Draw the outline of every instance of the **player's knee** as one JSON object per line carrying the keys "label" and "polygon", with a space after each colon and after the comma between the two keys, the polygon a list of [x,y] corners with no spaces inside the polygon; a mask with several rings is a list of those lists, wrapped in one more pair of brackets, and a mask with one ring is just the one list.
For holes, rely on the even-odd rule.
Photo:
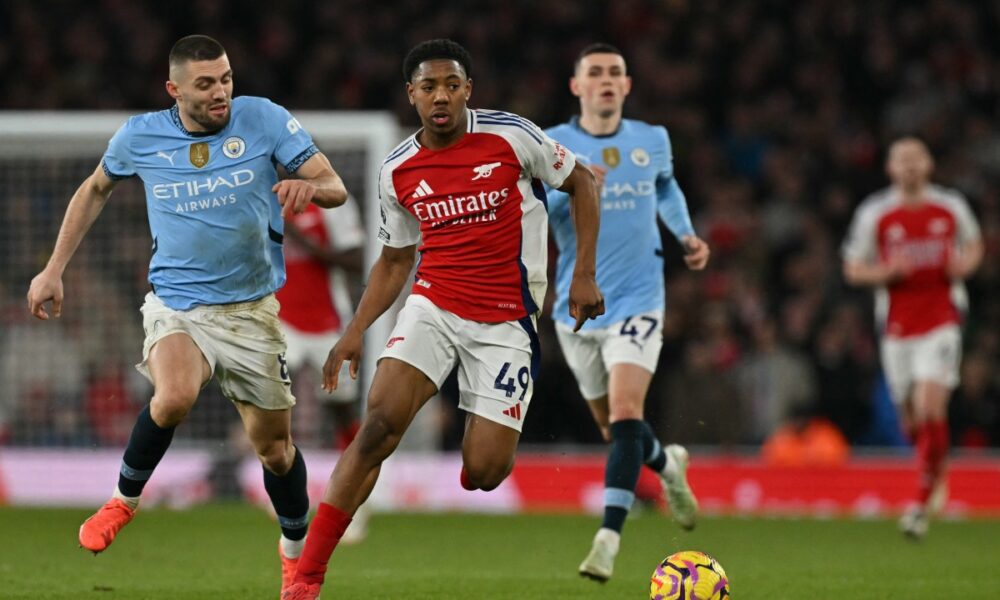
{"label": "player's knee", "polygon": [[280,476],[285,475],[290,469],[295,456],[291,451],[291,442],[289,438],[285,440],[276,440],[263,444],[256,448],[257,455],[264,468],[273,473]]}
{"label": "player's knee", "polygon": [[157,388],[150,404],[150,411],[154,422],[161,427],[167,428],[176,426],[182,422],[196,401],[198,389],[188,389],[183,386],[168,385]]}
{"label": "player's knee", "polygon": [[359,450],[363,455],[383,458],[389,455],[397,446],[405,429],[397,424],[385,411],[375,410],[367,414],[355,438]]}
{"label": "player's knee", "polygon": [[492,460],[490,461],[466,461],[464,468],[468,483],[475,489],[480,489],[484,491],[491,491],[500,485],[512,471],[513,465],[513,460],[503,461]]}

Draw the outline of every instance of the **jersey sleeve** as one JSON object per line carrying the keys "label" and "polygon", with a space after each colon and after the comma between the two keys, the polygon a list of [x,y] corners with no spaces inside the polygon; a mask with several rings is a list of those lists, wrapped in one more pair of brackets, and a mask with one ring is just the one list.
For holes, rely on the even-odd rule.
{"label": "jersey sleeve", "polygon": [[385,245],[396,248],[401,248],[417,244],[420,239],[420,232],[419,221],[399,203],[392,180],[392,171],[384,165],[380,177],[379,193],[380,207],[378,238]]}
{"label": "jersey sleeve", "polygon": [[953,205],[956,222],[956,238],[959,244],[965,244],[981,240],[981,232],[978,222],[965,197],[960,194],[955,194]]}
{"label": "jersey sleeve", "polygon": [[311,137],[302,127],[298,120],[283,107],[264,99],[263,120],[270,129],[272,139],[274,143],[273,158],[277,163],[282,165],[288,173],[295,173],[305,162],[319,151]]}
{"label": "jersey sleeve", "polygon": [[569,149],[550,137],[536,125],[526,119],[518,117],[517,127],[511,128],[509,133],[527,175],[532,178],[537,178],[552,188],[559,188],[572,171],[576,163],[576,157]]}
{"label": "jersey sleeve", "polygon": [[665,128],[656,126],[655,130],[662,139],[665,149],[660,157],[661,163],[658,169],[656,179],[657,211],[660,217],[677,240],[685,236],[696,234],[690,216],[686,198],[674,175],[672,148],[669,136]]}
{"label": "jersey sleeve", "polygon": [[120,127],[110,140],[107,148],[102,158],[102,167],[106,175],[112,180],[122,180],[136,175],[130,147],[132,119],[130,119]]}
{"label": "jersey sleeve", "polygon": [[342,205],[334,209],[323,210],[322,213],[325,225],[330,233],[330,245],[332,249],[342,252],[363,246],[365,236],[361,223],[359,207],[353,196],[348,196],[347,201]]}
{"label": "jersey sleeve", "polygon": [[842,246],[842,257],[846,262],[865,263],[874,262],[877,256],[877,236],[876,232],[877,220],[875,211],[866,201],[856,211],[848,230],[848,234]]}

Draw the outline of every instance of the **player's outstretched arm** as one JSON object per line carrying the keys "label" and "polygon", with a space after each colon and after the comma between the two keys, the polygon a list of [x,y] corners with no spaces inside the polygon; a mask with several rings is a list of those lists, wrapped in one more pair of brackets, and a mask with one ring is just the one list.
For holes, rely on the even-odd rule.
{"label": "player's outstretched arm", "polygon": [[843,274],[846,282],[853,286],[882,286],[909,275],[913,270],[912,266],[903,256],[896,256],[887,261],[881,262],[866,262],[858,260],[845,260],[843,267]]}
{"label": "player's outstretched arm", "polygon": [[346,328],[342,337],[330,352],[323,369],[324,378],[323,386],[330,393],[337,388],[341,366],[344,361],[350,361],[350,374],[353,379],[357,378],[363,344],[363,334],[383,313],[391,307],[407,282],[415,262],[416,245],[399,248],[384,246],[381,254],[372,267],[367,284],[354,317]]}
{"label": "player's outstretched arm", "polygon": [[295,173],[295,178],[280,180],[272,189],[282,207],[282,216],[287,219],[290,215],[302,213],[311,202],[323,208],[333,208],[341,205],[347,200],[347,191],[341,178],[335,171],[327,157],[321,152],[317,152],[302,164]]}
{"label": "player's outstretched arm", "polygon": [[80,186],[71,198],[59,232],[53,252],[46,266],[31,282],[27,297],[30,312],[39,319],[47,320],[49,316],[44,305],[51,300],[53,316],[60,317],[63,299],[62,274],[86,234],[102,210],[117,183],[106,175],[100,164],[94,172]]}
{"label": "player's outstretched arm", "polygon": [[604,301],[603,296],[596,282],[596,249],[600,218],[599,196],[594,174],[580,163],[576,163],[573,170],[559,189],[570,195],[571,209],[577,241],[575,266],[569,293],[569,306],[570,314],[576,321],[574,331],[578,331],[586,320],[594,318],[604,313]]}

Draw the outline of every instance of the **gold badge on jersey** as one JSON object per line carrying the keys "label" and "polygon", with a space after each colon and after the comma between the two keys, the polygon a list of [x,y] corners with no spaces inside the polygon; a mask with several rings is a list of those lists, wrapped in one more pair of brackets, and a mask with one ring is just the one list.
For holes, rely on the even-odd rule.
{"label": "gold badge on jersey", "polygon": [[209,161],[209,147],[206,142],[192,143],[189,149],[189,156],[191,164],[198,168],[204,167]]}
{"label": "gold badge on jersey", "polygon": [[617,147],[611,146],[613,147],[607,147],[602,149],[602,157],[603,161],[608,167],[613,168],[617,167],[621,163],[621,158],[619,150]]}

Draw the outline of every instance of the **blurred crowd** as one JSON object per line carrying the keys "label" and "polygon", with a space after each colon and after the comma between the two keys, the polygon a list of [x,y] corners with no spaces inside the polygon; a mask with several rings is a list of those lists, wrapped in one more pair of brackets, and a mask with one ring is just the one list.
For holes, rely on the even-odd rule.
{"label": "blurred crowd", "polygon": [[[0,4],[0,109],[153,109],[165,107],[166,54],[175,38],[197,31],[217,37],[227,49],[235,70],[236,94],[264,95],[292,109],[393,110],[408,130],[418,122],[405,97],[400,66],[406,50],[423,39],[450,36],[467,46],[474,60],[472,105],[515,111],[546,127],[565,120],[578,108],[566,85],[577,51],[593,41],[608,41],[623,49],[634,84],[625,115],[666,125],[672,136],[678,178],[687,195],[697,230],[714,249],[709,271],[695,275],[684,270],[679,250],[666,234],[668,301],[664,350],[649,402],[649,417],[665,439],[692,444],[760,444],[781,427],[802,427],[820,417],[832,423],[851,444],[902,444],[879,372],[870,291],[847,289],[840,275],[839,248],[854,208],[865,196],[886,184],[882,164],[887,143],[901,134],[921,135],[937,158],[937,181],[966,193],[984,231],[985,265],[971,282],[962,383],[951,404],[953,441],[967,447],[1000,446],[1000,249],[1000,13],[997,0],[680,0],[428,2],[296,1],[204,0],[183,11],[173,4],[106,0],[91,3],[10,1]],[[525,432],[525,442],[579,443],[599,440],[549,327],[545,326],[544,367]],[[29,256],[28,269],[0,269],[3,306],[2,359],[27,353],[11,332],[26,325],[23,295],[32,272],[55,238],[51,227],[19,249],[9,232],[18,218],[30,221],[39,200],[15,195],[13,187],[3,195],[3,256]],[[68,398],[50,397],[47,402],[80,403],[78,390],[110,385],[133,404],[146,401],[131,375],[67,341],[29,350],[63,364],[88,363],[63,370]],[[143,292],[140,272],[149,253],[140,235],[124,252],[117,287],[127,306],[113,308],[130,362],[138,359],[137,307]],[[72,263],[66,285],[99,286],[108,265]],[[16,398],[0,404],[0,432],[19,411]],[[461,419],[444,414],[445,444],[454,444]],[[98,431],[98,425],[55,424],[52,431]],[[105,443],[98,433],[64,443]],[[30,389],[19,392],[25,407],[37,401]]]}

